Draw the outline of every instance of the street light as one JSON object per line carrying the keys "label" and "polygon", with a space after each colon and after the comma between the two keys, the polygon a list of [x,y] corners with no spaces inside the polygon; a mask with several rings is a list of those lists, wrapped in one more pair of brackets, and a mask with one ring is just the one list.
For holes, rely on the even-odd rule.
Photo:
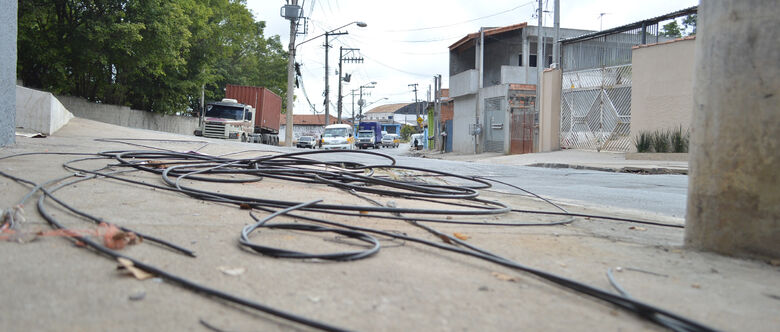
{"label": "street light", "polygon": [[[355,23],[359,27],[367,27],[366,23],[359,21],[354,21],[304,41],[296,45],[295,43],[296,27],[298,17],[290,17],[290,37],[288,62],[287,107],[286,121],[285,146],[292,146],[293,134],[293,110],[294,88],[294,65],[297,46],[298,47],[305,43],[326,35],[326,63],[325,67],[326,87],[326,101],[325,105],[326,115],[326,125],[329,124],[329,115],[328,76],[327,53],[328,55],[328,36],[335,31]],[[297,0],[292,3],[297,6]],[[346,33],[337,33],[339,34],[347,34]]]}
{"label": "street light", "polygon": [[365,105],[365,107],[367,107],[373,104],[383,100],[387,100],[388,99],[387,97],[383,97],[383,98],[378,99]]}

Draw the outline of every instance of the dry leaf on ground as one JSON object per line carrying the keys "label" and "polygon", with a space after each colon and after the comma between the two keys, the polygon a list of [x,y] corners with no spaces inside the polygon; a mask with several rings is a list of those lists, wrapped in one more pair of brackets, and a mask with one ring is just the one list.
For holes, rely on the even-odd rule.
{"label": "dry leaf on ground", "polygon": [[515,277],[505,274],[497,272],[492,272],[491,274],[496,278],[503,281],[518,282],[519,280]]}
{"label": "dry leaf on ground", "polygon": [[149,273],[134,266],[133,262],[125,257],[120,257],[116,259],[120,265],[116,268],[122,270],[122,269],[126,270],[132,274],[136,279],[140,280],[144,280],[153,277],[153,275]]}
{"label": "dry leaf on ground", "polygon": [[241,267],[233,267],[219,266],[218,269],[225,274],[232,276],[237,276],[243,274],[246,270],[245,268]]}
{"label": "dry leaf on ground", "polygon": [[456,232],[452,234],[457,238],[464,241],[470,239],[470,236],[467,235],[462,233]]}

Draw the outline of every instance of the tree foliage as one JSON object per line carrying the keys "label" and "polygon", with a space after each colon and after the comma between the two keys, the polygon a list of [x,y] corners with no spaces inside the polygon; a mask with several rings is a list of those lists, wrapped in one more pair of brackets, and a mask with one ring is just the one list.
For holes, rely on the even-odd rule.
{"label": "tree foliage", "polygon": [[676,20],[674,20],[669,23],[665,24],[662,28],[661,35],[662,36],[673,38],[677,38],[682,37],[682,33],[679,25]]}
{"label": "tree foliage", "polygon": [[684,28],[684,30],[688,32],[688,35],[694,35],[696,34],[697,20],[697,14],[692,14],[687,16],[685,17],[687,18],[683,19],[682,24]]}
{"label": "tree foliage", "polygon": [[63,94],[79,96],[97,102],[125,105],[138,109],[166,113],[182,112],[188,107],[198,109],[201,87],[205,86],[207,100],[223,98],[225,84],[265,86],[283,97],[286,89],[286,54],[278,36],[264,38],[265,23],[254,19],[243,0],[26,0],[19,3],[18,58],[17,71],[26,86]]}
{"label": "tree foliage", "polygon": [[677,22],[676,19],[664,25],[663,26],[660,35],[663,36],[673,38],[679,38],[685,36],[696,35],[697,14],[691,14],[682,19],[681,24]]}

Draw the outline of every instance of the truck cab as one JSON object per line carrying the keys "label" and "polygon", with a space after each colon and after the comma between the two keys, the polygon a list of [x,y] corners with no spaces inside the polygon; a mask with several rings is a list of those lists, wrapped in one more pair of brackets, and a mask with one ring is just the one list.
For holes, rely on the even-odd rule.
{"label": "truck cab", "polygon": [[205,110],[205,117],[200,129],[202,136],[211,138],[226,139],[233,139],[245,142],[249,140],[253,136],[254,130],[253,115],[254,117],[254,110],[251,106],[239,103],[234,99],[224,99],[220,102],[215,102],[207,104]]}
{"label": "truck cab", "polygon": [[355,140],[353,136],[353,127],[346,124],[333,124],[326,127],[322,135],[322,149],[335,149],[350,150],[354,149],[354,144]]}
{"label": "truck cab", "polygon": [[361,122],[359,125],[358,135],[356,141],[356,146],[361,149],[365,149],[372,146],[375,150],[381,147],[381,142],[382,134],[381,125],[377,122]]}

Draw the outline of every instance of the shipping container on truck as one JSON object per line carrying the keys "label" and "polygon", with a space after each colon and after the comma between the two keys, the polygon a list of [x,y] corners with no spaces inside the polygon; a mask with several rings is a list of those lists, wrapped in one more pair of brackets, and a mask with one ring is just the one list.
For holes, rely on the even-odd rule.
{"label": "shipping container on truck", "polygon": [[261,135],[262,143],[267,144],[277,145],[279,141],[278,135],[280,126],[280,122],[282,102],[282,98],[266,88],[262,87],[246,86],[227,84],[226,89],[226,98],[236,99],[239,103],[250,105],[255,109],[255,135]]}

